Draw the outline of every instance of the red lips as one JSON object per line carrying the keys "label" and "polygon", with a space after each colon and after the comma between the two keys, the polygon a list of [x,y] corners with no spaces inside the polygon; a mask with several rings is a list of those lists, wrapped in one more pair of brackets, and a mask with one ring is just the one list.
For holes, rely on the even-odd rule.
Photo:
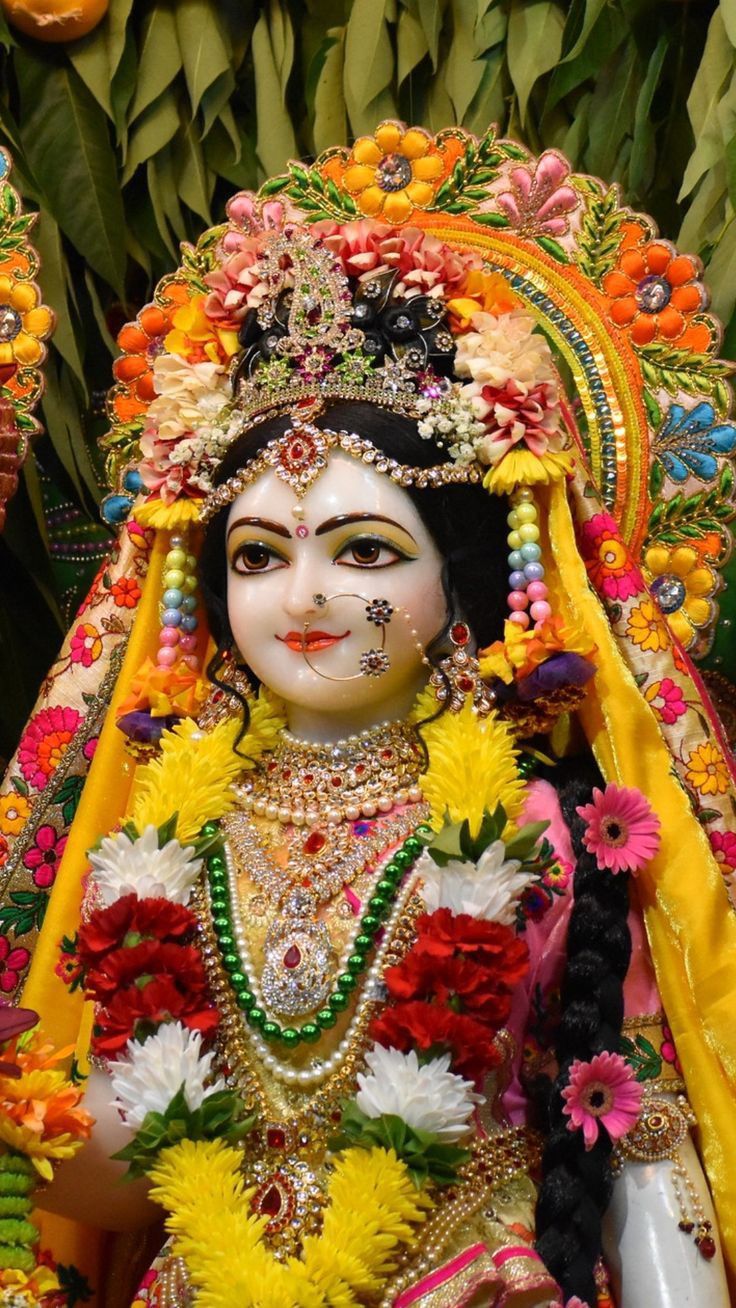
{"label": "red lips", "polygon": [[305,652],[312,653],[327,649],[331,647],[351,634],[349,630],[340,635],[329,633],[315,629],[311,629],[305,633],[293,631],[289,632],[283,637],[277,635],[276,639],[287,645],[293,651],[298,653]]}

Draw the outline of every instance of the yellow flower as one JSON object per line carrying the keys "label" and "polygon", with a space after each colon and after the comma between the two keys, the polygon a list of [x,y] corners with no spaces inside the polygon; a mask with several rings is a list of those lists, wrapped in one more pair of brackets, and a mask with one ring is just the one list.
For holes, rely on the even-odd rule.
{"label": "yellow flower", "polygon": [[197,520],[203,499],[199,498],[181,498],[168,505],[164,504],[158,497],[154,497],[136,506],[133,513],[136,522],[143,527],[173,531],[183,528]]}
{"label": "yellow flower", "polygon": [[703,563],[697,550],[691,546],[668,547],[664,545],[652,545],[645,552],[643,560],[652,592],[672,631],[686,649],[691,649],[697,638],[697,632],[713,620],[715,609],[712,597],[717,585],[717,577],[711,568]]}
{"label": "yellow flower", "polygon": [[525,448],[516,447],[509,450],[486,474],[483,481],[484,487],[495,494],[510,494],[516,487],[544,484],[559,480],[573,469],[574,463],[572,455],[565,451],[548,451],[541,455],[537,455]]}
{"label": "yellow flower", "polygon": [[503,641],[497,640],[490,646],[478,653],[480,673],[483,679],[487,681],[494,677],[498,677],[506,684],[511,684],[514,677],[514,668],[510,660]]}
{"label": "yellow flower", "polygon": [[688,755],[686,778],[702,795],[711,795],[724,794],[728,788],[730,778],[727,764],[719,748],[709,741],[704,741]]}
{"label": "yellow flower", "polygon": [[437,831],[447,816],[452,824],[468,819],[472,835],[478,833],[485,809],[492,812],[500,802],[512,822],[518,815],[524,802],[525,788],[517,769],[517,755],[509,729],[494,712],[481,719],[468,701],[459,713],[447,712],[421,729],[429,754],[429,766],[422,779],[422,791],[432,810],[430,822]]}
{"label": "yellow flower", "polygon": [[443,161],[434,148],[432,136],[420,128],[405,129],[401,123],[386,120],[377,129],[374,137],[361,137],[355,142],[343,179],[347,191],[354,196],[362,215],[380,217],[391,223],[404,224],[415,208],[425,209],[431,205],[443,170]]}
{"label": "yellow flower", "polygon": [[669,647],[670,641],[666,624],[653,600],[647,598],[630,611],[626,633],[633,642],[644,651],[659,652]]}
{"label": "yellow flower", "polygon": [[29,816],[31,809],[30,801],[24,796],[14,791],[0,797],[0,831],[6,834],[17,835],[24,825]]}
{"label": "yellow flower", "polygon": [[52,312],[48,307],[39,304],[40,295],[35,283],[28,281],[18,281],[10,275],[4,274],[0,276],[0,366],[17,365],[21,367],[39,364],[44,352],[40,341],[51,333],[54,321]]}
{"label": "yellow flower", "polygon": [[0,1271],[0,1304],[3,1300],[2,1291],[8,1291],[13,1294],[17,1296],[27,1296],[29,1306],[41,1300],[43,1296],[52,1294],[60,1290],[60,1284],[56,1275],[49,1267],[41,1265],[33,1270],[30,1275],[16,1268],[5,1268]]}
{"label": "yellow flower", "polygon": [[226,362],[236,354],[239,348],[237,331],[219,328],[208,318],[204,311],[205,296],[201,295],[193,298],[190,302],[177,309],[172,318],[173,329],[165,336],[165,349],[191,362],[209,361],[216,364]]}
{"label": "yellow flower", "polygon": [[447,308],[451,330],[456,333],[462,333],[468,330],[475,315],[480,312],[498,315],[511,312],[519,308],[519,301],[511,289],[505,277],[498,273],[488,273],[474,268],[468,271],[458,297],[447,302]]}

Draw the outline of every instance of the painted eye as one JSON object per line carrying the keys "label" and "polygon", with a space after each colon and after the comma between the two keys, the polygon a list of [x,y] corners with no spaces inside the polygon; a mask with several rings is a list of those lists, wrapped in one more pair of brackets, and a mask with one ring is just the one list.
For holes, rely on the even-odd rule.
{"label": "painted eye", "polygon": [[410,557],[395,545],[378,536],[367,535],[353,538],[342,547],[334,562],[346,566],[365,568],[378,568],[390,566]]}
{"label": "painted eye", "polygon": [[237,547],[231,559],[231,568],[240,575],[271,571],[288,565],[285,560],[270,547],[259,541],[246,541]]}

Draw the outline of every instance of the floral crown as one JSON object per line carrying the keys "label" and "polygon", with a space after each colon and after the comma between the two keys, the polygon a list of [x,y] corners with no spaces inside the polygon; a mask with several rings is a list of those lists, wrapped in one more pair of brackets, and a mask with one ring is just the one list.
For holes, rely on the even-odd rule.
{"label": "floral crown", "polygon": [[[430,477],[425,469],[392,465],[391,476],[404,485],[427,486],[481,480],[493,492],[563,474],[571,461],[561,450],[558,382],[549,345],[499,274],[486,272],[478,254],[457,250],[416,228],[394,229],[374,219],[305,225],[282,203],[252,200],[247,215],[222,237],[217,266],[202,279],[207,291],[172,313],[170,330],[151,370],[153,395],[145,415],[137,460],[125,470],[125,489],[146,491],[159,507],[180,506],[172,520],[204,519],[238,494],[247,465],[214,493],[217,469],[229,447],[244,432],[269,416],[290,415],[293,427],[253,474],[274,465],[298,487],[306,488],[324,463],[293,468],[313,448],[324,455],[324,437],[303,439],[304,426],[334,400],[363,400],[416,420],[420,436],[437,446],[437,462]],[[387,471],[389,461],[357,432],[328,436],[346,452]]]}

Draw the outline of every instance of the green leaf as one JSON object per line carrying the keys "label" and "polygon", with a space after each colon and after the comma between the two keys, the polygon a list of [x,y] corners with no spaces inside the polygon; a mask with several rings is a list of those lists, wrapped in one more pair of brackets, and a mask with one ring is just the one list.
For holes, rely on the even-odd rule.
{"label": "green leaf", "polygon": [[695,147],[686,167],[678,199],[682,199],[689,195],[702,177],[716,162],[722,153],[724,144],[719,119],[718,108],[733,74],[733,52],[727,39],[721,9],[716,9],[710,23],[704,52],[687,101],[687,106],[695,141]]}
{"label": "green leaf", "polygon": [[182,201],[201,218],[207,226],[211,223],[210,203],[214,180],[205,163],[202,147],[192,123],[187,123],[174,138],[173,149],[174,169],[176,178],[178,193]]}
{"label": "green leaf", "polygon": [[485,69],[484,61],[475,57],[476,53],[472,20],[476,6],[476,0],[452,0],[452,8],[454,25],[452,42],[450,46],[444,77],[445,88],[453,104],[454,116],[453,120],[459,124],[464,123],[465,115],[481,83]]}
{"label": "green leaf", "polygon": [[427,35],[418,17],[406,8],[402,8],[399,17],[396,35],[397,59],[397,82],[399,87],[421,62],[429,50]]}
{"label": "green leaf", "polygon": [[656,156],[655,131],[651,119],[652,100],[659,83],[664,61],[670,46],[670,34],[662,33],[650,58],[648,68],[637,99],[634,121],[632,150],[629,162],[629,187],[636,195],[644,192],[650,180],[654,169]]}
{"label": "green leaf", "polygon": [[345,27],[328,29],[324,54],[314,90],[314,120],[313,131],[315,151],[320,152],[337,142],[347,140],[347,113],[343,86],[345,47]]}
{"label": "green leaf", "polygon": [[218,16],[218,7],[209,0],[177,0],[174,10],[177,36],[191,103],[192,118],[196,114],[205,93],[224,76],[230,77],[233,85],[229,54],[222,28]]}
{"label": "green leaf", "polygon": [[387,5],[385,0],[353,0],[346,31],[345,54],[345,82],[346,96],[351,116],[366,108],[390,83],[393,72],[393,53],[386,23]]}
{"label": "green leaf", "polygon": [[418,7],[418,16],[426,38],[428,51],[432,64],[433,70],[437,70],[439,44],[443,20],[443,7],[442,0],[419,0]]}
{"label": "green leaf", "polygon": [[180,128],[179,110],[173,88],[165,91],[154,103],[149,105],[137,121],[131,132],[128,154],[122,176],[122,184],[129,182],[139,165],[147,161],[164,149]]}
{"label": "green leaf", "polygon": [[720,237],[708,263],[707,277],[712,293],[712,308],[722,320],[728,321],[736,305],[736,219],[731,218]]}
{"label": "green leaf", "polygon": [[220,1091],[206,1097],[198,1109],[191,1110],[186,1102],[184,1082],[163,1113],[152,1111],[148,1112],[132,1141],[112,1157],[130,1163],[125,1179],[133,1179],[144,1175],[154,1163],[161,1150],[183,1139],[196,1141],[218,1139],[234,1144],[251,1130],[255,1119],[242,1117],[243,1103],[237,1095],[228,1091]]}
{"label": "green leaf", "polygon": [[69,775],[53,795],[53,803],[61,807],[63,819],[66,826],[70,825],[75,815],[81,796],[84,785],[84,777],[77,775]]}
{"label": "green leaf", "polygon": [[586,165],[598,175],[612,179],[621,144],[633,126],[641,70],[638,51],[635,42],[623,43],[615,57],[602,71],[597,80],[590,109],[590,127]]}
{"label": "green leaf", "polygon": [[59,225],[96,272],[123,297],[125,259],[121,236],[125,223],[115,160],[104,115],[72,66],[51,66],[30,49],[18,49],[15,65],[20,88],[23,117],[23,142],[28,160],[43,189],[45,202]]}
{"label": "green leaf", "polygon": [[540,821],[527,824],[521,828],[506,844],[506,854],[507,858],[519,859],[523,862],[527,860],[537,844],[540,838],[550,825],[548,821]]}
{"label": "green leaf", "polygon": [[0,930],[5,933],[12,931],[16,937],[25,935],[34,930],[40,930],[46,913],[49,896],[44,890],[10,892],[9,901],[0,906]]}
{"label": "green leaf", "polygon": [[536,82],[556,65],[560,56],[565,19],[561,8],[551,0],[512,0],[509,16],[507,54],[509,71],[517,95],[519,114],[522,124],[526,122],[530,97]]}
{"label": "green leaf", "polygon": [[456,1180],[458,1168],[470,1158],[470,1152],[457,1146],[443,1144],[435,1134],[413,1128],[396,1115],[386,1114],[371,1119],[360,1110],[353,1099],[344,1104],[338,1133],[328,1144],[333,1153],[352,1146],[370,1149],[378,1146],[393,1150],[405,1165],[414,1182],[419,1188],[430,1180],[441,1186],[452,1184]]}
{"label": "green leaf", "polygon": [[102,24],[80,40],[70,43],[68,50],[69,57],[77,72],[108,117],[113,118],[110,91],[112,72],[110,65],[108,46],[104,31],[105,19]]}
{"label": "green leaf", "polygon": [[39,221],[34,232],[34,243],[41,259],[44,301],[56,312],[56,324],[53,336],[53,344],[70,367],[82,386],[85,400],[87,396],[84,369],[66,293],[66,260],[62,245],[59,227],[49,210],[44,208],[39,216]]}
{"label": "green leaf", "polygon": [[286,105],[285,94],[293,60],[293,31],[288,13],[284,14],[276,0],[271,0],[267,11],[262,12],[253,33],[252,46],[256,89],[257,151],[260,162],[267,175],[275,174],[282,170],[289,159],[298,154],[292,123]]}
{"label": "green leaf", "polygon": [[158,4],[149,10],[143,20],[136,89],[129,115],[131,124],[167,90],[182,68],[182,58],[177,39],[177,29],[173,11],[168,4]]}

